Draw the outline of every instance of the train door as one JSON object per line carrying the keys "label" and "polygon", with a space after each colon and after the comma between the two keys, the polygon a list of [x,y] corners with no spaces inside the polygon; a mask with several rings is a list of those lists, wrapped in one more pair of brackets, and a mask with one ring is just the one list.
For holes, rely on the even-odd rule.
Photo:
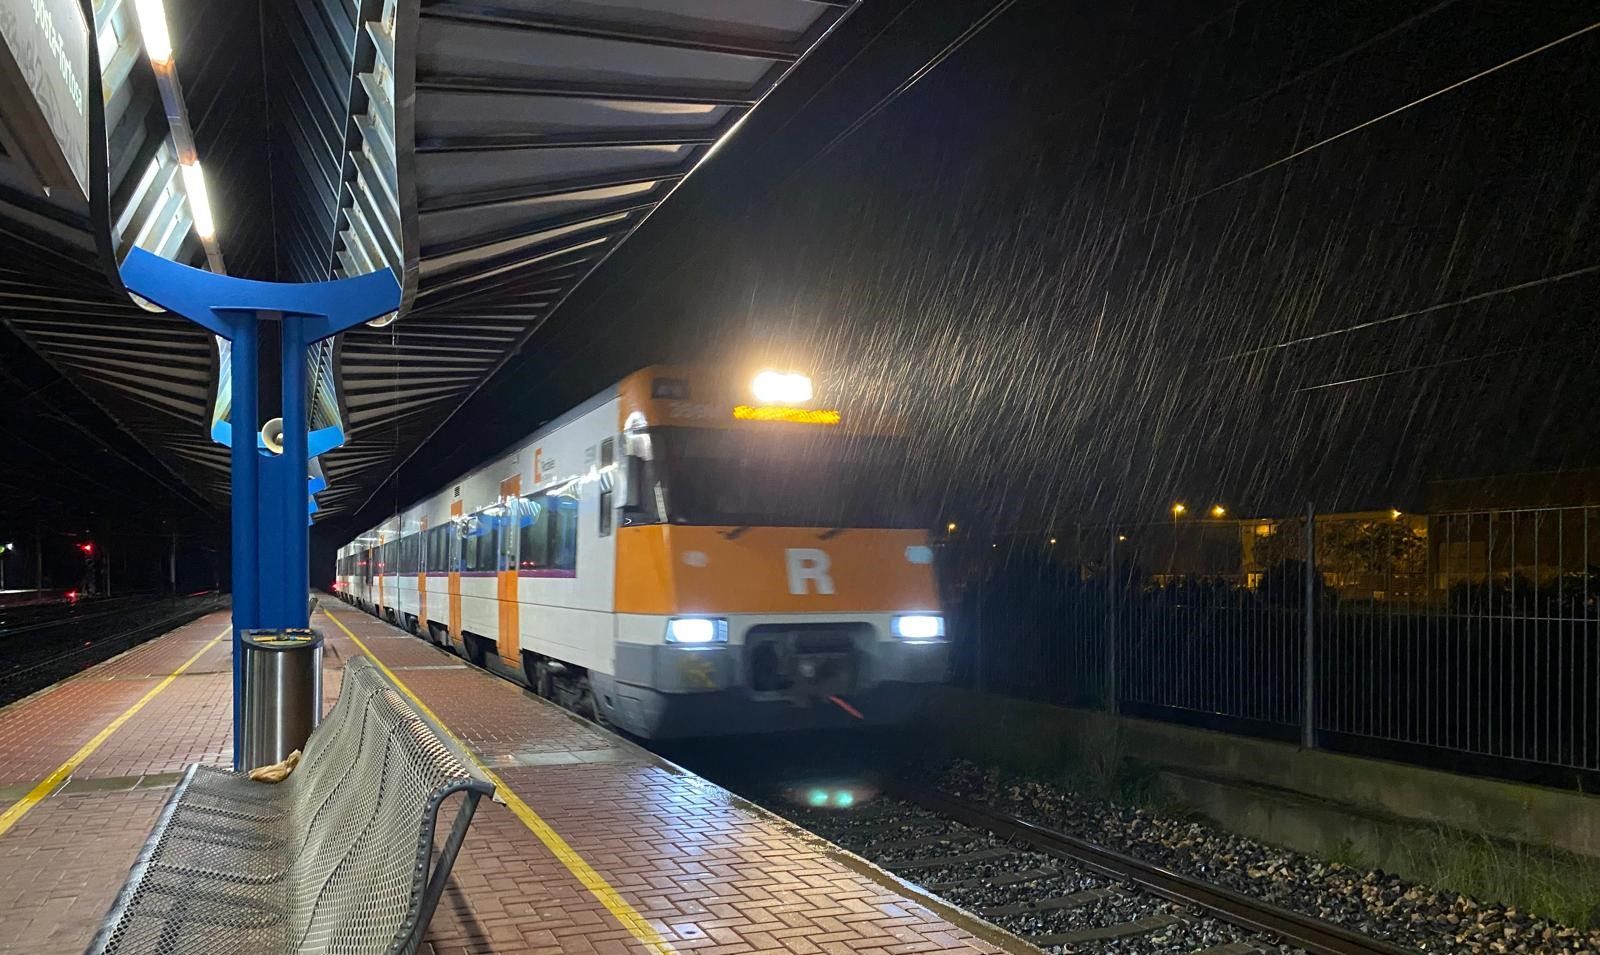
{"label": "train door", "polygon": [[461,565],[459,524],[456,519],[462,517],[464,510],[462,501],[456,498],[450,505],[451,522],[449,526],[447,564],[448,641],[459,645],[463,645]]}
{"label": "train door", "polygon": [[517,555],[518,532],[524,504],[520,497],[520,474],[501,481],[500,498],[505,502],[504,512],[496,519],[498,620],[497,647],[501,661],[509,667],[521,668],[519,581]]}

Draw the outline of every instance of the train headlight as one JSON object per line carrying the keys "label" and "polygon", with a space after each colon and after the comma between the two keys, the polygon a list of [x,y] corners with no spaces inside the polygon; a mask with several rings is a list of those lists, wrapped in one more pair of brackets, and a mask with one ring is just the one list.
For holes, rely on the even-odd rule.
{"label": "train headlight", "polygon": [[908,614],[893,617],[891,623],[893,635],[903,640],[913,642],[922,642],[942,639],[945,635],[944,617],[934,614]]}
{"label": "train headlight", "polygon": [[720,618],[685,617],[668,619],[666,631],[666,641],[670,643],[685,644],[705,644],[727,642],[727,620]]}
{"label": "train headlight", "polygon": [[767,370],[759,373],[752,382],[752,392],[758,401],[765,404],[795,405],[810,401],[813,396],[812,382],[809,376],[797,373],[783,373]]}

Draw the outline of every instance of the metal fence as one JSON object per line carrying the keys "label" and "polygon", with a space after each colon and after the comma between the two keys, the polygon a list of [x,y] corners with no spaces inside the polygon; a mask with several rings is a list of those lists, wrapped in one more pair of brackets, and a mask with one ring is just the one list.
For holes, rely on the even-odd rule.
{"label": "metal fence", "polygon": [[959,639],[957,679],[988,690],[1350,751],[1569,785],[1592,785],[1600,760],[1600,506],[1412,516],[1388,511],[1259,519],[1181,519],[1130,528],[1078,527],[1022,539],[947,542],[953,627]]}

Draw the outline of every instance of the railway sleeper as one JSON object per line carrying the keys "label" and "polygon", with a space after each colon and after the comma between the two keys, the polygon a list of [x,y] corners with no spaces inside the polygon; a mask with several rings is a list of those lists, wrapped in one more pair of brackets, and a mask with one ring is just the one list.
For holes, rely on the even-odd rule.
{"label": "railway sleeper", "polygon": [[1064,870],[1056,868],[1034,868],[1016,872],[1004,873],[986,877],[981,877],[949,882],[928,883],[926,887],[931,891],[940,892],[955,890],[989,887],[999,887],[1054,877],[1062,875]]}
{"label": "railway sleeper", "polygon": [[964,830],[956,832],[952,832],[881,843],[872,846],[872,852],[886,852],[923,847],[981,840],[987,835],[973,830]]}
{"label": "railway sleeper", "polygon": [[[1024,902],[981,908],[977,909],[978,914],[985,918],[992,918],[1026,914],[1036,912],[1078,908],[1112,895],[1123,894],[1123,890],[1111,887],[1102,887],[1083,890],[1066,895]],[[995,880],[989,880],[990,885],[996,884]]]}
{"label": "railway sleeper", "polygon": [[944,856],[919,858],[889,864],[895,871],[933,868],[1001,858],[1015,854],[1013,849],[995,848]]}
{"label": "railway sleeper", "polygon": [[1168,914],[1159,914],[1131,921],[1061,933],[1030,936],[1026,940],[1039,947],[1062,945],[1071,945],[1097,941],[1104,941],[1141,935],[1187,921],[1184,917]]}

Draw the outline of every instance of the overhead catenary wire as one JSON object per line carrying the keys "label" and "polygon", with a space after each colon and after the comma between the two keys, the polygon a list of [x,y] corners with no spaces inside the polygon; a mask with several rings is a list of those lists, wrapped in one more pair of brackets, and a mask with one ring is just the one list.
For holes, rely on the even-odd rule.
{"label": "overhead catenary wire", "polygon": [[[179,499],[197,508],[204,509],[205,505],[195,492],[180,480],[176,486],[130,458],[76,419],[63,411],[43,394],[46,388],[32,389],[22,400],[39,402],[49,409],[55,418],[63,422],[84,435],[128,465],[152,480]],[[20,388],[30,388],[27,382],[0,366],[0,375]]]}
{"label": "overhead catenary wire", "polygon": [[1564,339],[1503,349],[1463,356],[1420,365],[1416,365],[1295,388],[1292,393],[1298,394],[1368,383],[1373,381],[1492,358],[1506,357],[1527,352],[1548,349],[1567,343]]}
{"label": "overhead catenary wire", "polygon": [[1499,296],[1528,290],[1593,274],[1600,273],[1600,264],[1595,264],[1453,299],[1322,332],[1305,335],[1268,345],[1207,359],[1203,364],[1213,364],[1250,357],[1374,328],[1437,312],[1492,299]]}
{"label": "overhead catenary wire", "polygon": [[1560,46],[1600,28],[1599,20],[1450,84],[1289,153],[1264,165],[1185,198],[1136,220],[1136,225],[1148,222],[1189,206],[1218,193],[1296,160],[1306,155],[1400,114]]}
{"label": "overhead catenary wire", "polygon": [[782,182],[788,182],[805,172],[810,166],[830,153],[833,149],[868,123],[901,96],[910,90],[974,38],[979,35],[1016,4],[1017,0],[997,0],[994,4],[893,89],[882,97],[789,174]]}

